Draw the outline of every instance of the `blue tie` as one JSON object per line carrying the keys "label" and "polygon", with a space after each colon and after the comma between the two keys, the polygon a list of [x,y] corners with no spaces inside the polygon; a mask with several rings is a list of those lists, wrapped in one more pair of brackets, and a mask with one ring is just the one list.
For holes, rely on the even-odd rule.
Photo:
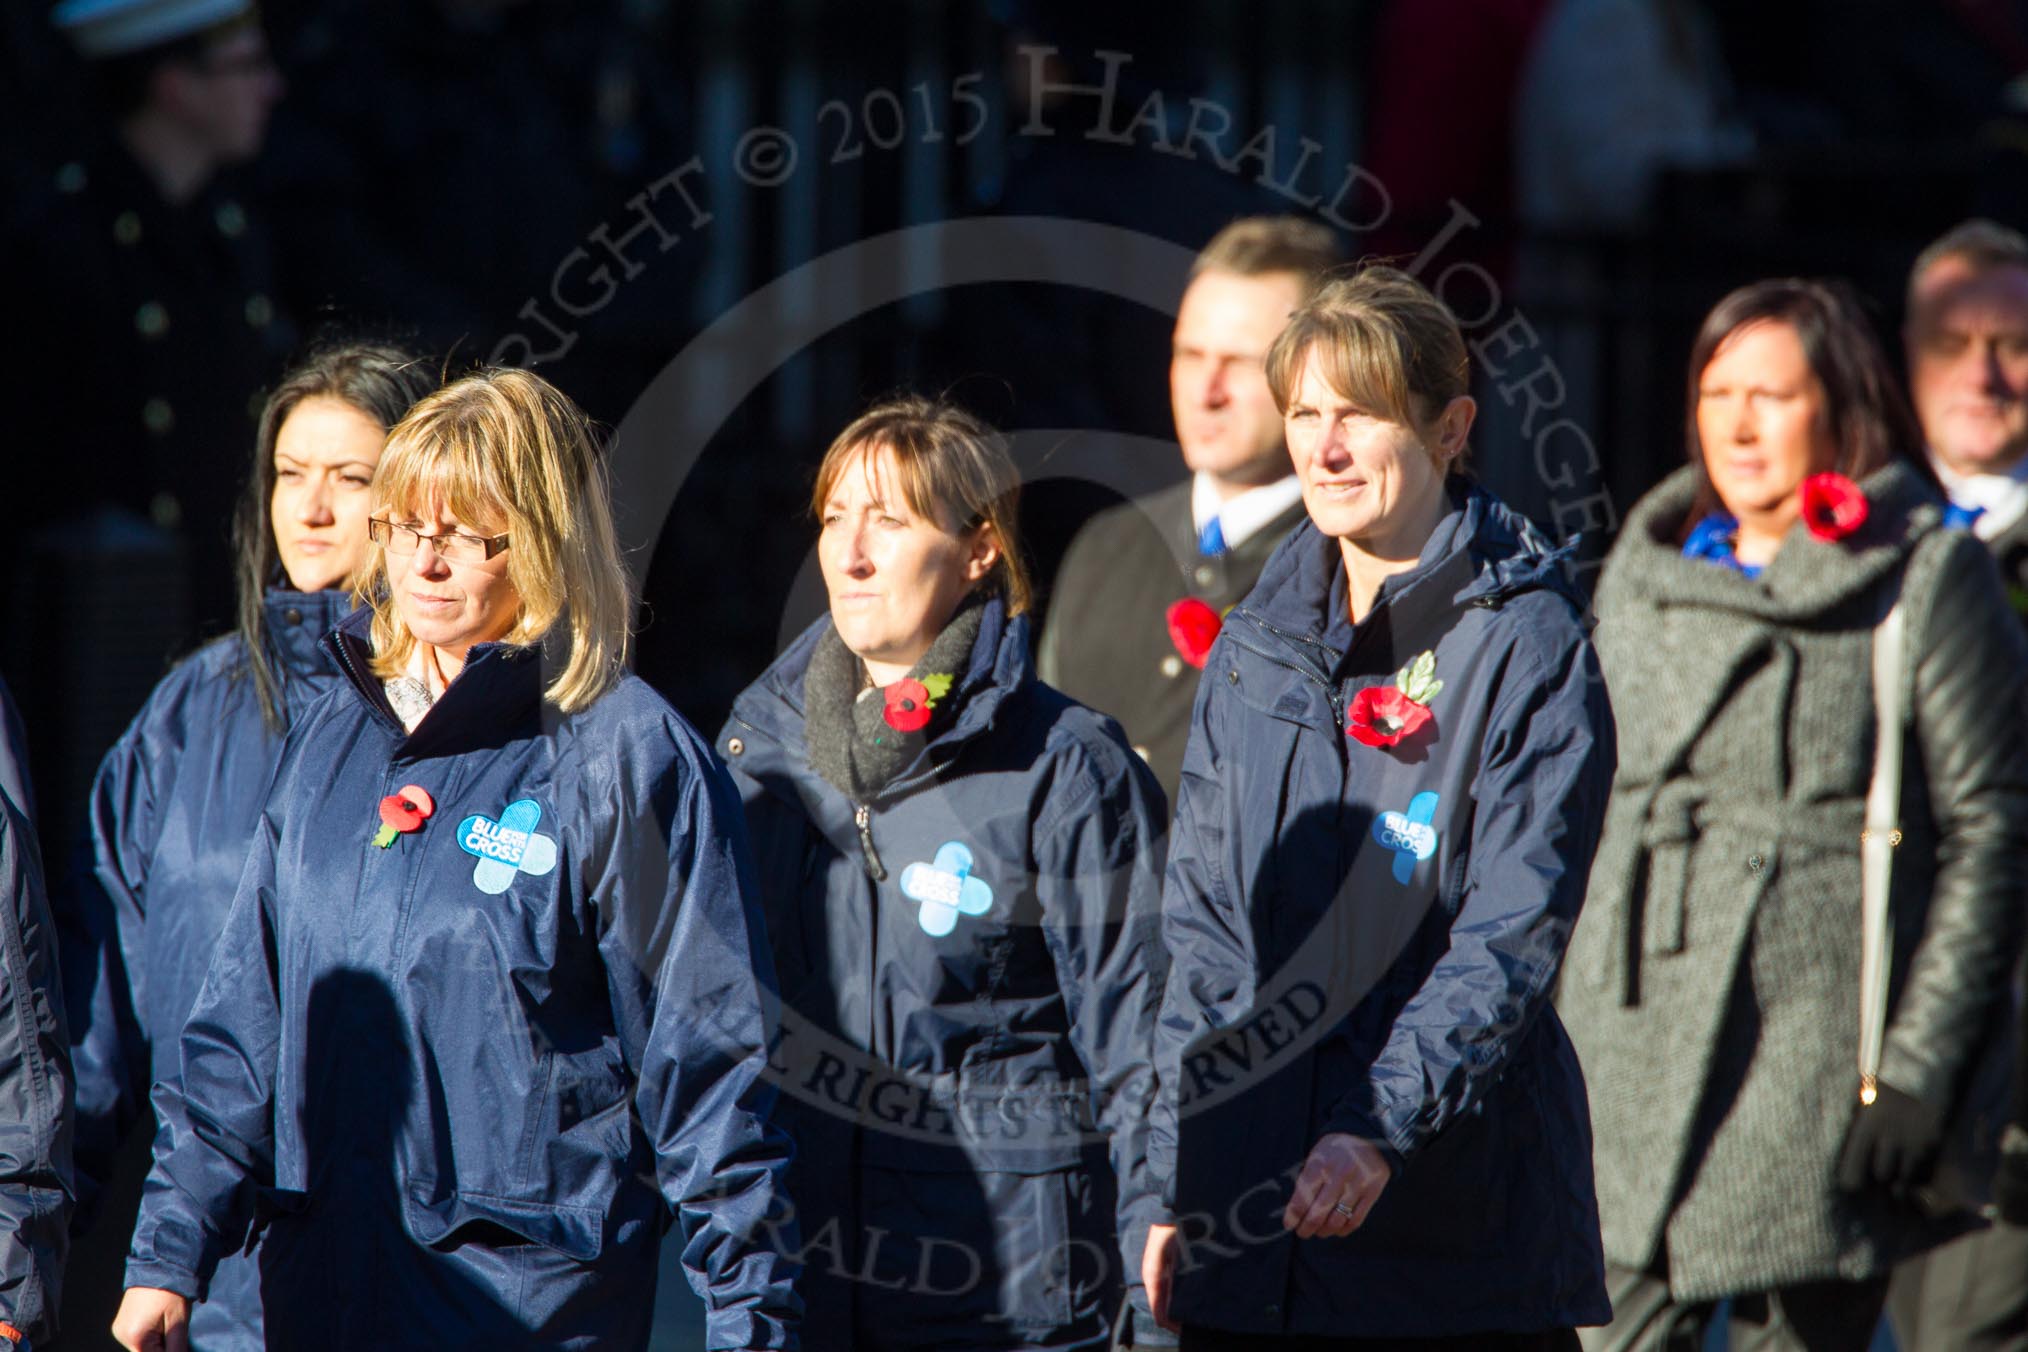
{"label": "blue tie", "polygon": [[1221,524],[1217,516],[1213,516],[1199,532],[1198,548],[1201,555],[1208,556],[1222,555],[1227,548]]}

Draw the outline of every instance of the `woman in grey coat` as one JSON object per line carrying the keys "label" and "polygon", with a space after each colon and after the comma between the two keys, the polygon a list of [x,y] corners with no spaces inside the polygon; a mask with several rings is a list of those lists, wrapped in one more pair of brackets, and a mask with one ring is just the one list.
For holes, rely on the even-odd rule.
{"label": "woman in grey coat", "polygon": [[[1585,1335],[1588,1349],[1695,1346],[1721,1298],[1730,1297],[1736,1346],[1866,1348],[1894,1262],[1967,1227],[1966,1213],[1939,1214],[1927,1185],[2005,1007],[2028,870],[2028,751],[2021,720],[2028,655],[1980,542],[1943,524],[1944,504],[1917,455],[1920,438],[1862,315],[1840,290],[1783,280],[1735,291],[1707,317],[1690,359],[1690,464],[1651,493],[1628,518],[1600,582],[1596,645],[1621,730],[1618,778],[1558,1002],[1585,1069],[1595,1125],[1597,1182],[1615,1323]],[[1899,596],[1905,617],[1906,753],[1892,895],[1894,965],[1877,1087],[1860,1106],[1861,833],[1876,747],[1872,658],[1875,629]]]}

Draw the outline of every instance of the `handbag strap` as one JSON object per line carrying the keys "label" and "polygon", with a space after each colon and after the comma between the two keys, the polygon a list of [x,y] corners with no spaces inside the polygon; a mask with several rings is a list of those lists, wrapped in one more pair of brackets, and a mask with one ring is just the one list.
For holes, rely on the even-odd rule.
{"label": "handbag strap", "polygon": [[1903,674],[1906,648],[1904,607],[1897,592],[1888,611],[1874,632],[1872,655],[1872,681],[1875,712],[1875,757],[1861,837],[1861,918],[1860,1023],[1858,1057],[1860,1103],[1870,1105],[1877,1097],[1878,1076],[1884,1049],[1892,952],[1891,917],[1889,907],[1893,852],[1902,840],[1899,817],[1903,765],[1905,710]]}

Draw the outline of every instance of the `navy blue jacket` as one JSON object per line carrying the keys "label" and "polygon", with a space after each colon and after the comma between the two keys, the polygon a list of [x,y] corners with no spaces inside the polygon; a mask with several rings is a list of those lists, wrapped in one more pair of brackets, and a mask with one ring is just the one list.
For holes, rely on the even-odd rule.
{"label": "navy blue jacket", "polygon": [[[1579,1066],[1549,999],[1582,896],[1614,765],[1612,719],[1577,607],[1541,539],[1483,490],[1453,484],[1453,504],[1412,571],[1389,578],[1343,652],[1324,641],[1342,564],[1338,545],[1306,522],[1280,549],[1251,596],[1230,614],[1206,665],[1172,831],[1163,925],[1173,964],[1161,1024],[1154,1156],[1193,1259],[1179,1272],[1172,1309],[1183,1323],[1244,1332],[1355,1336],[1447,1336],[1551,1329],[1607,1319],[1586,1101]],[[1296,1240],[1279,1226],[1294,1174],[1319,1136],[1342,1131],[1378,1143],[1396,1171],[1362,1228],[1346,1238]],[[1393,748],[1362,745],[1345,732],[1360,690],[1385,685],[1424,652],[1434,654],[1433,722]]]}
{"label": "navy blue jacket", "polygon": [[[258,1219],[267,1335],[276,1346],[645,1346],[661,1233],[675,1218],[687,1268],[708,1304],[711,1348],[794,1347],[798,1303],[766,1222],[790,1148],[765,1122],[768,961],[735,794],[707,747],[647,685],[630,676],[584,711],[563,716],[540,698],[545,665],[532,649],[482,644],[414,732],[405,732],[368,669],[367,612],[356,612],[328,639],[343,679],[293,726],[214,960],[182,1036],[182,1076],[155,1089],[160,1127],[126,1281],[195,1295]],[[378,846],[381,798],[413,784],[435,799],[421,828]]]}
{"label": "navy blue jacket", "polygon": [[[64,983],[77,1079],[77,1159],[80,1185],[88,1206],[155,1081],[176,1079],[180,1065],[179,1036],[217,945],[283,744],[264,724],[239,635],[214,640],[168,673],[100,765],[91,798],[92,877],[78,879],[63,922]],[[306,594],[275,587],[264,598],[272,661],[290,722],[337,679],[337,667],[320,640],[352,607],[343,591]],[[192,1339],[204,1349],[263,1348],[258,1265],[248,1256],[231,1255],[220,1264],[204,1304],[192,1311]]]}
{"label": "navy blue jacket", "polygon": [[[0,1318],[35,1344],[54,1334],[72,1202],[72,1085],[54,931],[36,840],[30,823],[6,791],[0,790],[0,1169]],[[0,688],[0,717],[12,712]]]}
{"label": "navy blue jacket", "polygon": [[987,602],[969,669],[955,674],[956,715],[876,800],[855,805],[809,764],[803,698],[804,671],[829,618],[812,625],[737,702],[718,743],[743,793],[783,990],[782,1038],[771,1059],[799,1147],[791,1188],[805,1240],[806,1347],[1101,1346],[1125,1285],[1138,1287],[1141,1238],[1157,1197],[1144,1163],[1152,1036],[1165,974],[1158,932],[1164,804],[1159,787],[1114,723],[1033,678],[1025,618],[1006,619],[999,601]]}

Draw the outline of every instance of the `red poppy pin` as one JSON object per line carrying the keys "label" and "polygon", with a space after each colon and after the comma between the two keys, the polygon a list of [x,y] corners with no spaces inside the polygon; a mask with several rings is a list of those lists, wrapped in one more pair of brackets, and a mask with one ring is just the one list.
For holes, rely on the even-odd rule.
{"label": "red poppy pin", "polygon": [[1442,690],[1444,682],[1434,677],[1435,660],[1433,651],[1426,651],[1397,673],[1393,685],[1364,688],[1355,695],[1348,714],[1347,734],[1365,746],[1392,747],[1420,731],[1434,717],[1427,703]]}
{"label": "red poppy pin", "polygon": [[949,691],[953,678],[950,673],[930,673],[920,678],[904,678],[885,687],[883,691],[884,706],[883,718],[890,727],[905,733],[918,731],[929,723],[934,707]]}
{"label": "red poppy pin", "polygon": [[1172,643],[1183,660],[1194,668],[1203,669],[1211,649],[1222,627],[1222,615],[1205,602],[1195,597],[1186,597],[1171,604],[1166,614],[1168,632]]}
{"label": "red poppy pin", "polygon": [[1820,473],[1804,479],[1799,489],[1801,514],[1808,530],[1816,539],[1832,542],[1844,539],[1860,528],[1867,520],[1869,508],[1867,501],[1859,487],[1847,477],[1836,473]]}
{"label": "red poppy pin", "polygon": [[380,802],[378,811],[382,826],[372,839],[372,844],[383,849],[389,848],[399,835],[417,832],[435,809],[430,793],[413,784],[401,787],[395,794],[384,797]]}

